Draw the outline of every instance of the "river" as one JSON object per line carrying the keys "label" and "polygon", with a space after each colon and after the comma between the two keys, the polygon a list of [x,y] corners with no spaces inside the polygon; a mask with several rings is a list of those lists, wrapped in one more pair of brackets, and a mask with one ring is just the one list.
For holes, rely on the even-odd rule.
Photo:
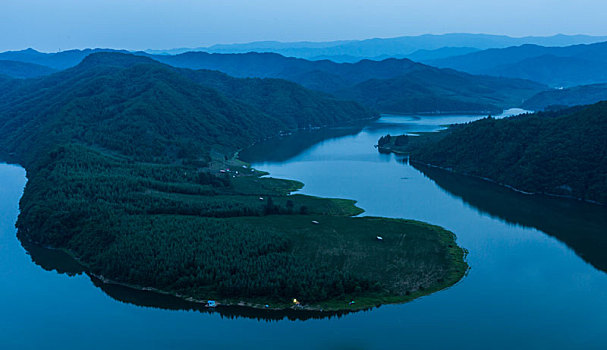
{"label": "river", "polygon": [[607,208],[574,201],[519,194],[485,182],[445,173],[435,169],[416,169],[399,156],[379,153],[373,146],[381,135],[437,130],[443,124],[473,120],[479,116],[386,116],[363,125],[305,132],[259,144],[241,154],[256,168],[270,172],[272,176],[299,180],[306,184],[301,193],[314,195],[355,199],[368,215],[416,219],[445,227],[457,234],[458,244],[469,250],[468,261],[471,267],[467,276],[453,287],[403,305],[387,305],[368,311],[321,318],[317,315],[283,314],[233,308],[209,312],[172,298],[102,284],[86,275],[76,263],[61,253],[35,247],[24,248],[17,239],[14,224],[18,214],[18,203],[26,180],[23,168],[0,164],[0,349],[29,349],[50,348],[73,349],[142,348],[151,349],[248,348],[386,349],[410,347],[486,349],[536,348],[565,349],[606,349],[607,343]]}

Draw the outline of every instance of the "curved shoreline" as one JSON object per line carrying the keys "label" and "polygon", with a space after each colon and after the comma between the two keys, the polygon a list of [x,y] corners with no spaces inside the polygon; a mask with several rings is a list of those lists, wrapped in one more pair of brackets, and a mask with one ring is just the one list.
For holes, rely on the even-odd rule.
{"label": "curved shoreline", "polygon": [[[243,307],[256,310],[281,311],[295,311],[324,313],[328,316],[337,313],[345,313],[369,310],[383,305],[402,304],[448,289],[458,284],[471,271],[467,261],[468,250],[457,245],[455,234],[441,227],[432,225],[441,229],[441,233],[446,234],[453,240],[453,244],[449,244],[449,256],[456,259],[453,263],[457,271],[446,280],[429,288],[419,289],[407,295],[365,295],[349,298],[327,300],[321,303],[296,305],[289,303],[278,303],[270,301],[248,301],[244,298],[232,299],[202,299],[153,287],[134,284],[114,280],[90,271],[90,267],[79,259],[73,251],[67,249],[46,246],[30,241],[21,245],[27,250],[27,245],[31,244],[47,249],[61,251],[67,255],[82,267],[84,273],[90,278],[94,278],[106,285],[116,285],[140,291],[175,297],[189,303],[205,306],[211,300],[215,300],[218,307]],[[424,222],[412,220],[406,220],[428,225]],[[405,219],[391,219],[378,217],[382,219],[395,220],[400,221]],[[352,303],[347,300],[356,301]],[[332,305],[327,308],[327,304]],[[341,306],[336,307],[337,303]]]}
{"label": "curved shoreline", "polygon": [[[607,206],[607,203],[603,203],[595,201],[572,196],[548,193],[530,192],[516,188],[510,185],[496,181],[490,178],[477,175],[473,175],[455,171],[451,168],[447,168],[428,163],[423,162],[408,158],[409,163],[440,169],[451,173],[483,180],[525,195],[540,195],[556,198],[572,200],[603,206]],[[377,146],[378,150],[383,152],[392,153],[403,156],[409,156],[409,152],[397,150],[390,147],[381,146]]]}
{"label": "curved shoreline", "polygon": [[[444,252],[447,263],[442,265],[444,274],[440,276],[438,281],[428,279],[428,275],[421,271],[419,275],[426,279],[420,284],[415,284],[405,294],[404,290],[390,294],[385,291],[370,290],[364,293],[354,295],[350,294],[345,294],[337,298],[325,300],[321,302],[302,305],[298,305],[282,300],[269,300],[261,297],[230,299],[232,298],[221,298],[217,292],[210,291],[208,299],[188,295],[170,290],[165,290],[149,286],[123,282],[109,278],[100,274],[92,273],[92,268],[80,260],[76,253],[66,248],[53,248],[65,252],[84,268],[84,272],[105,284],[115,284],[137,290],[173,296],[192,303],[205,305],[210,299],[215,299],[219,305],[228,306],[237,306],[263,310],[297,310],[332,313],[365,310],[382,305],[389,304],[404,303],[450,287],[460,281],[466,274],[469,267],[465,259],[466,250],[457,245],[455,234],[442,228],[436,234],[444,247],[449,246]],[[21,235],[25,240],[30,241],[27,228]],[[384,220],[395,220],[397,219],[378,218]],[[432,226],[426,223],[415,221],[422,224]],[[233,161],[238,153],[232,157]],[[364,211],[360,209],[359,214]]]}

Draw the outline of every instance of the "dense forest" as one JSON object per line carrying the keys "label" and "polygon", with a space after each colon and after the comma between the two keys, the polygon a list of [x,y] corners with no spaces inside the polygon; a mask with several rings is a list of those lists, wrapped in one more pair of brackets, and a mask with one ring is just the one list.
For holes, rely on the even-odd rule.
{"label": "dense forest", "polygon": [[207,154],[212,149],[233,151],[250,143],[281,132],[299,128],[314,127],[360,119],[374,118],[374,114],[352,102],[338,100],[303,88],[294,84],[277,80],[247,79],[234,79],[215,72],[196,72],[173,68],[143,57],[114,53],[97,53],[87,57],[79,66],[43,78],[27,80],[0,80],[0,113],[3,121],[0,125],[0,146],[5,152],[26,158],[54,144],[76,141],[114,151],[143,160],[168,161],[178,154],[183,158]]}
{"label": "dense forest", "polygon": [[371,108],[387,113],[403,113],[420,112],[443,113],[447,112],[456,113],[476,113],[481,112],[500,113],[506,108],[519,105],[524,100],[541,89],[541,85],[522,80],[497,78],[485,76],[475,76],[451,70],[441,70],[429,67],[422,69],[414,69],[401,76],[388,79],[371,79],[335,92],[337,96],[355,100]]}
{"label": "dense forest", "polygon": [[561,89],[554,89],[541,92],[528,99],[523,103],[522,108],[535,111],[550,110],[561,109],[578,105],[588,105],[597,103],[601,101],[607,100],[607,84],[593,84]]}
{"label": "dense forest", "polygon": [[420,137],[402,136],[396,137],[384,136],[378,141],[379,149],[408,153],[412,161],[442,167],[456,172],[490,179],[496,182],[527,192],[567,196],[607,204],[607,102],[601,102],[594,105],[576,107],[564,110],[523,115],[504,119],[487,118],[466,124],[454,125],[442,132],[426,134]]}
{"label": "dense forest", "polygon": [[178,55],[155,55],[154,59],[178,67],[219,70],[228,74],[243,77],[270,77],[284,79],[295,82],[311,89],[330,93],[340,98],[353,99],[369,108],[388,113],[441,112],[497,112],[510,107],[519,105],[522,101],[545,89],[544,85],[526,80],[476,76],[447,69],[441,69],[414,62],[410,60],[389,58],[381,61],[363,60],[356,63],[336,63],[328,60],[311,61],[267,53],[223,54],[210,54],[202,52],[190,52]]}
{"label": "dense forest", "polygon": [[[287,85],[285,80],[301,85],[309,89],[330,94],[342,99],[354,100],[367,107],[384,113],[449,112],[497,112],[515,106],[537,93],[546,89],[545,85],[526,80],[490,77],[459,72],[449,69],[440,69],[403,58],[390,58],[379,60],[364,60],[354,63],[338,63],[327,60],[309,60],[282,56],[274,53],[212,54],[204,52],[188,52],[176,55],[155,55],[142,52],[132,53],[175,67],[199,70],[204,69],[218,71],[240,78],[271,78],[282,79],[283,89],[292,90],[293,85]],[[49,54],[42,53],[32,50],[0,53],[0,59],[20,60],[28,63],[45,64],[55,69],[63,69],[75,66],[89,54],[113,51],[101,49],[73,50]],[[236,86],[220,76],[211,77],[206,73],[199,73],[217,84],[213,87],[225,93],[223,88]],[[241,89],[257,88],[267,84],[280,84],[265,80],[243,85]],[[239,81],[237,85],[242,85],[243,81]]]}
{"label": "dense forest", "polygon": [[[4,160],[21,163],[27,170],[28,181],[21,202],[17,228],[22,241],[64,249],[81,261],[90,273],[122,283],[153,288],[188,297],[233,303],[241,300],[291,307],[292,297],[323,309],[362,308],[385,302],[406,301],[453,284],[462,277],[467,267],[453,234],[437,227],[413,221],[350,217],[362,212],[352,201],[290,194],[302,186],[299,182],[268,178],[231,156],[235,151],[253,142],[291,129],[375,117],[354,102],[346,102],[279,80],[235,79],[216,72],[176,69],[142,57],[113,53],[97,53],[86,58],[79,66],[42,78],[23,80],[0,79],[0,154]],[[354,306],[348,304],[352,298],[363,299]],[[381,232],[382,243],[375,238]]]}

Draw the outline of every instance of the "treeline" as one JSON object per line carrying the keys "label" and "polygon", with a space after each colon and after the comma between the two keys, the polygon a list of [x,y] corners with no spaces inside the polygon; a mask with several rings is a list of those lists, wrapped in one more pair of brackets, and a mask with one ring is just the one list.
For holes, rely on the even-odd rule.
{"label": "treeline", "polygon": [[31,161],[35,154],[42,153],[58,145],[75,142],[112,151],[139,161],[171,163],[176,159],[205,165],[212,149],[227,154],[283,131],[301,128],[316,127],[354,120],[371,118],[377,116],[355,103],[338,100],[325,94],[311,91],[293,83],[274,79],[236,79],[217,72],[195,71],[173,68],[144,57],[115,53],[98,53],[89,56],[78,66],[43,78],[23,80],[0,80],[0,150],[23,163]]}
{"label": "treeline", "polygon": [[[66,248],[76,253],[94,272],[119,281],[196,295],[231,297],[258,297],[281,298],[297,296],[308,301],[318,301],[348,293],[377,290],[378,285],[292,254],[291,250],[293,243],[289,237],[269,228],[232,222],[225,219],[244,216],[327,214],[339,214],[340,207],[324,199],[301,196],[287,196],[283,180],[263,179],[250,175],[234,178],[192,167],[134,162],[104,154],[79,145],[60,146],[40,159],[28,172],[29,179],[21,204],[21,212],[17,225],[21,239],[45,245]],[[266,198],[239,192],[238,188],[259,187],[262,181]],[[349,215],[345,210],[340,215]]]}
{"label": "treeline", "polygon": [[515,105],[541,91],[546,90],[546,86],[528,80],[510,79],[468,74],[448,69],[440,69],[411,61],[407,59],[388,59],[380,61],[365,60],[355,63],[337,63],[326,60],[311,61],[267,53],[225,54],[210,54],[203,52],[190,52],[178,55],[155,55],[154,59],[177,67],[218,70],[233,76],[244,77],[278,78],[291,81],[310,89],[329,93],[342,99],[352,100],[383,113],[456,112],[497,112]]}
{"label": "treeline", "polygon": [[[416,137],[413,143],[400,148],[408,151],[412,161],[435,165],[460,173],[487,178],[506,185],[528,192],[568,196],[607,204],[607,129],[607,101],[593,105],[552,112],[544,112],[503,119],[486,118],[472,123],[451,126],[448,130],[432,135]],[[392,144],[392,149],[400,149]]]}
{"label": "treeline", "polygon": [[[131,55],[96,54],[71,69],[34,80],[0,80],[0,158],[19,163],[26,168],[28,179],[20,205],[17,233],[22,240],[71,251],[92,272],[117,281],[152,287],[199,298],[229,298],[233,301],[260,297],[285,304],[294,296],[308,303],[355,296],[404,296],[406,292],[459,280],[465,270],[461,251],[454,251],[452,234],[424,229],[420,236],[412,235],[410,227],[394,221],[388,233],[386,221],[345,218],[362,212],[350,201],[289,194],[303,185],[294,181],[265,178],[253,170],[228,171],[227,164],[243,165],[230,158],[234,151],[255,141],[310,122],[314,126],[372,115],[354,103],[344,102],[279,81],[248,81],[219,76],[228,87],[210,88],[174,68]],[[402,247],[377,243],[371,230],[378,230],[385,237],[417,237]],[[407,275],[400,269],[385,270],[386,265],[397,263],[407,267]],[[422,246],[430,253],[420,257],[411,254]],[[317,225],[318,220],[334,224]],[[457,261],[446,258],[455,253]],[[306,246],[305,253],[295,248]],[[376,261],[370,265],[367,256]]]}
{"label": "treeline", "polygon": [[138,284],[155,286],[162,289],[198,295],[220,295],[224,297],[259,297],[286,299],[296,296],[308,301],[323,300],[359,290],[369,291],[371,287],[368,281],[360,281],[342,272],[314,264],[310,260],[291,254],[291,241],[279,232],[263,227],[255,227],[225,220],[198,218],[185,218],[181,216],[128,216],[111,228],[117,240],[99,256],[100,263],[96,264],[96,271],[106,276],[113,276],[120,280]]}
{"label": "treeline", "polygon": [[[342,210],[340,202],[298,195],[289,197],[284,180],[265,179],[250,175],[233,178],[228,174],[210,173],[208,169],[182,166],[133,162],[106,155],[79,145],[60,146],[38,160],[34,167],[28,172],[28,187],[22,201],[22,214],[19,219],[19,225],[30,228],[32,238],[39,243],[50,244],[56,243],[56,238],[47,242],[49,230],[41,225],[57,228],[57,235],[67,235],[59,242],[63,243],[71,238],[70,232],[77,229],[64,226],[97,216],[98,212],[110,211],[131,215],[158,214],[215,217],[257,216],[279,214],[317,214],[350,215],[348,211]],[[40,212],[52,214],[42,221]],[[69,214],[69,220],[65,220],[63,213]]]}

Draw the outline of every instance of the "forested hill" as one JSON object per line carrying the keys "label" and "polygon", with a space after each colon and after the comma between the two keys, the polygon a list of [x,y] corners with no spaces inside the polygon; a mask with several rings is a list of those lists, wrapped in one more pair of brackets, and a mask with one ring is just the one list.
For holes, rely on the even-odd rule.
{"label": "forested hill", "polygon": [[545,89],[544,85],[526,80],[477,76],[448,69],[441,69],[414,62],[407,59],[387,59],[380,61],[365,60],[355,63],[337,63],[326,60],[315,61],[286,57],[270,53],[224,54],[210,54],[202,52],[190,52],[173,56],[152,56],[157,60],[178,67],[218,70],[238,77],[273,77],[292,81],[314,90],[326,92],[342,98],[354,99],[368,107],[374,108],[382,112],[402,113],[425,112],[459,112],[500,111],[504,108],[520,105],[524,100]]}
{"label": "forested hill", "polygon": [[[185,298],[202,301],[213,299],[225,304],[239,304],[244,300],[251,305],[285,308],[293,306],[294,297],[317,311],[368,308],[385,302],[404,302],[449,286],[461,279],[467,269],[463,250],[456,245],[453,234],[437,227],[413,221],[350,217],[363,212],[351,201],[289,194],[303,185],[294,181],[268,178],[232,156],[235,150],[263,138],[301,126],[314,126],[375,116],[354,102],[344,102],[281,80],[235,79],[218,72],[196,72],[167,66],[144,57],[113,53],[90,54],[79,66],[39,79],[0,79],[0,159],[17,162],[26,168],[28,180],[21,199],[17,227],[20,240],[67,250],[87,267],[87,272],[118,283],[156,289]],[[375,238],[380,232],[383,238],[381,243]],[[385,266],[397,267],[386,272]],[[355,305],[349,301],[360,298]]]}
{"label": "forested hill", "polygon": [[[28,159],[56,144],[77,142],[148,160],[173,159],[177,157],[201,157],[214,147],[233,151],[256,140],[275,135],[281,131],[303,127],[318,126],[356,119],[370,118],[374,115],[352,102],[345,102],[308,90],[289,82],[241,79],[236,79],[210,72],[196,72],[170,67],[144,57],[115,53],[98,53],[89,56],[78,66],[43,78],[24,80],[0,80],[0,148],[20,160]],[[208,86],[220,87],[221,92]]]}
{"label": "forested hill", "polygon": [[528,192],[563,195],[607,204],[607,120],[607,102],[601,102],[594,105],[574,108],[557,112],[546,112],[503,119],[486,118],[475,122],[453,126],[442,132],[416,138],[412,137],[384,138],[380,143],[385,149],[409,152],[412,161],[447,168],[459,173],[482,177]]}
{"label": "forested hill", "polygon": [[535,45],[526,45],[497,49],[490,49],[452,57],[429,61],[427,63],[439,67],[450,68],[473,74],[485,74],[504,77],[528,79],[556,87],[603,83],[607,81],[607,42],[602,42],[585,45],[575,45],[563,47],[547,47]]}
{"label": "forested hill", "polygon": [[474,113],[483,112],[500,113],[509,106],[517,106],[537,90],[541,85],[522,80],[470,75],[452,70],[443,70],[432,68],[414,70],[402,76],[389,79],[372,79],[338,91],[336,95],[346,99],[351,99],[371,108],[387,113],[436,112],[447,113]]}
{"label": "forested hill", "polygon": [[280,79],[264,78],[256,78],[238,79],[217,71],[203,70],[178,69],[179,73],[195,82],[215,89],[227,97],[241,101],[275,117],[285,123],[288,129],[305,128],[335,124],[360,119],[365,119],[376,117],[375,113],[366,110],[354,101],[340,100],[328,94],[304,88],[296,83]]}
{"label": "forested hill", "polygon": [[9,77],[18,78],[31,78],[38,77],[51,74],[56,71],[53,69],[45,66],[29,63],[16,61],[4,60],[0,60],[0,75],[4,75]]}
{"label": "forested hill", "polygon": [[[526,80],[514,79],[500,79],[484,76],[477,76],[448,69],[442,69],[415,62],[405,58],[390,58],[378,61],[372,60],[364,60],[354,63],[338,63],[327,60],[316,61],[283,56],[273,53],[211,54],[203,52],[188,52],[177,55],[153,55],[143,52],[134,52],[135,55],[147,57],[177,68],[217,70],[234,77],[247,78],[274,78],[287,80],[301,85],[309,89],[331,94],[341,99],[354,99],[358,102],[381,112],[402,113],[431,112],[501,112],[502,109],[520,105],[523,101],[537,93],[546,89],[544,85]],[[0,53],[0,59],[9,59],[38,64],[45,64],[50,67],[62,69],[75,66],[87,55],[113,51],[105,49],[86,49],[47,54],[31,50]]]}
{"label": "forested hill", "polygon": [[593,84],[573,87],[564,89],[554,89],[541,92],[524,102],[522,108],[529,110],[533,110],[538,111],[546,109],[553,109],[564,108],[579,105],[585,105],[594,104],[601,101],[607,100],[607,84]]}

